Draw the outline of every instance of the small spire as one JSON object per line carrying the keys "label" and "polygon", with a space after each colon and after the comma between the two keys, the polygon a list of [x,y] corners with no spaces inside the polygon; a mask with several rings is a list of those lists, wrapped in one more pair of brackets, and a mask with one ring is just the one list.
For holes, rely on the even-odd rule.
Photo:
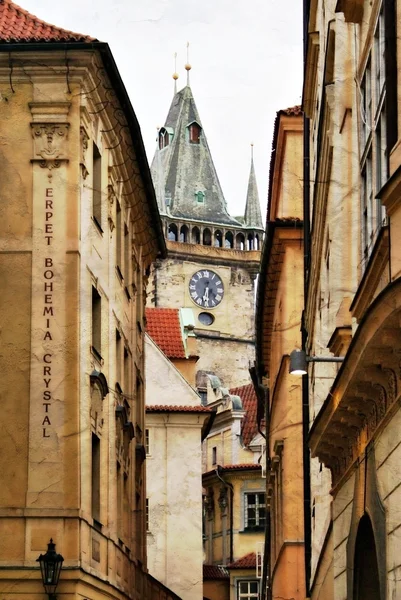
{"label": "small spire", "polygon": [[263,228],[263,224],[261,214],[258,190],[257,185],[254,165],[253,160],[253,143],[251,143],[251,165],[248,186],[244,219],[246,226],[250,227]]}
{"label": "small spire", "polygon": [[187,86],[191,85],[190,84],[189,76],[189,72],[191,69],[192,68],[190,63],[189,62],[189,42],[187,42],[187,63],[185,64],[185,68],[187,72]]}
{"label": "small spire", "polygon": [[174,72],[172,78],[173,76],[174,82],[174,95],[178,94],[177,93],[177,80],[179,77],[176,66],[177,53],[175,53],[174,56]]}

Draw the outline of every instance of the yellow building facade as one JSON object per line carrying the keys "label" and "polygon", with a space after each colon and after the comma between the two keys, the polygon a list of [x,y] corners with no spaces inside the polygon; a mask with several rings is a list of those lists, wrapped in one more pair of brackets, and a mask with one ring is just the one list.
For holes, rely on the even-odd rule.
{"label": "yellow building facade", "polygon": [[64,559],[58,593],[74,598],[178,598],[147,574],[145,518],[144,331],[145,290],[151,262],[166,251],[158,210],[138,123],[107,44],[51,26],[6,0],[0,4],[0,115],[1,127],[0,276],[1,288],[0,313],[2,336],[2,426],[5,433],[0,439],[0,589],[3,599],[40,598],[44,592],[36,560],[52,537]]}
{"label": "yellow building facade", "polygon": [[219,600],[226,597],[232,600],[257,597],[259,593],[260,569],[266,517],[266,481],[261,462],[264,446],[263,432],[258,431],[256,425],[256,397],[252,384],[229,390],[218,386],[218,378],[211,376],[208,388],[208,407],[215,412],[215,417],[204,444],[204,464],[202,480],[204,491],[204,596],[211,600]]}
{"label": "yellow building facade", "polygon": [[307,3],[305,16],[306,44],[304,92],[306,161],[311,161],[306,181],[305,211],[311,218],[306,245],[307,290],[305,306],[305,352],[312,357],[335,357],[340,363],[309,362],[308,371],[311,426],[309,440],[312,457],[311,469],[312,549],[310,596],[314,599],[384,600],[401,598],[400,573],[400,423],[400,376],[399,365],[400,335],[400,214],[400,81],[398,75],[400,60],[400,7],[398,2],[383,0],[343,0],[324,2]]}
{"label": "yellow building facade", "polygon": [[256,375],[260,409],[258,414],[259,420],[267,413],[266,466],[267,521],[261,597],[270,599],[291,598],[303,600],[306,596],[305,581],[304,528],[304,447],[302,382],[289,375],[289,356],[293,349],[301,347],[301,321],[304,285],[303,270],[303,191],[302,180],[303,158],[303,114],[298,106],[278,112],[275,123],[271,164],[266,235],[263,247],[257,299],[256,330]]}

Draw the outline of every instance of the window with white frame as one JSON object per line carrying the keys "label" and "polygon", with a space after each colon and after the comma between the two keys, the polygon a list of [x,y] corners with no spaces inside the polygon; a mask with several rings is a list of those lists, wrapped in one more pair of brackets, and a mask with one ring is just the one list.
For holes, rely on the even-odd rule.
{"label": "window with white frame", "polygon": [[360,123],[360,162],[362,183],[361,188],[361,230],[362,262],[367,262],[378,233],[384,221],[385,214],[380,201],[375,198],[388,176],[388,154],[386,125],[385,32],[384,10],[382,5],[378,15],[373,41],[362,78],[360,88],[361,100]]}
{"label": "window with white frame", "polygon": [[237,582],[237,600],[250,600],[254,598],[258,598],[258,592],[259,592],[258,588],[259,584],[257,580],[241,580]]}
{"label": "window with white frame", "polygon": [[265,496],[265,492],[244,493],[244,529],[256,529],[265,527],[266,514],[265,510],[266,506]]}

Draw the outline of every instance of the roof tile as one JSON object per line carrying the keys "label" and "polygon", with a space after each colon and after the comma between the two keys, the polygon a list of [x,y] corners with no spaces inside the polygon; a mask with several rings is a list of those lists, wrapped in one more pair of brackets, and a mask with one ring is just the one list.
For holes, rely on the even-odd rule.
{"label": "roof tile", "polygon": [[203,564],[203,580],[227,579],[229,579],[229,574],[226,568],[222,566],[216,565]]}
{"label": "roof tile", "polygon": [[236,470],[240,471],[253,470],[261,470],[261,464],[257,463],[242,463],[238,464],[231,464],[222,466],[217,464],[217,467],[205,473],[203,473],[203,477],[208,477],[206,476],[212,475],[216,473],[216,468],[218,468],[220,473],[224,473],[226,471],[236,471]]}
{"label": "roof tile", "polygon": [[191,406],[169,405],[146,405],[146,412],[188,412],[197,413],[204,412],[208,413],[212,412],[212,408],[204,406],[198,405]]}
{"label": "roof tile", "polygon": [[227,564],[227,569],[256,569],[256,556],[255,552],[252,552],[248,554],[233,562],[228,565]]}
{"label": "roof tile", "polygon": [[169,308],[146,308],[147,331],[150,336],[169,359],[180,358],[186,358],[179,317],[179,309]]}
{"label": "roof tile", "polygon": [[96,41],[95,38],[60,28],[50,24],[38,18],[9,0],[0,0],[0,43],[16,43],[25,42],[29,43],[38,42],[89,42]]}

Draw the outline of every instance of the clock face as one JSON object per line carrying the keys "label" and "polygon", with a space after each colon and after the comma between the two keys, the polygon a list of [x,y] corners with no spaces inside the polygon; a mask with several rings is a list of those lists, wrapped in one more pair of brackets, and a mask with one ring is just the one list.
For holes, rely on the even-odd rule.
{"label": "clock face", "polygon": [[208,270],[198,270],[191,278],[189,284],[189,290],[190,296],[193,302],[200,307],[212,309],[218,306],[222,301],[224,294],[224,287],[220,277],[215,272]]}

